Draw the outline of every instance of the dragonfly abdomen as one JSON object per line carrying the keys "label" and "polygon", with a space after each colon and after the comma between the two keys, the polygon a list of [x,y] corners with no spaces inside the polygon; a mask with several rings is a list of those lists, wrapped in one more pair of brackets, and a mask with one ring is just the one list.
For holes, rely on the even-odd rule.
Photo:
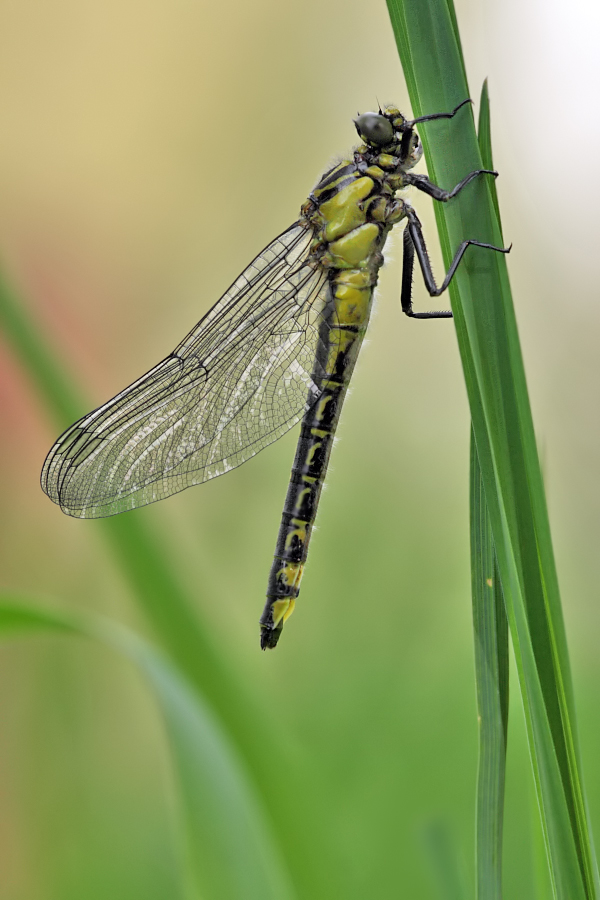
{"label": "dragonfly abdomen", "polygon": [[330,364],[322,379],[321,393],[316,404],[308,410],[303,420],[285,503],[267,590],[267,602],[261,620],[261,646],[271,648],[276,645],[284,623],[291,614],[298,594],[320,496],[327,469],[343,401],[364,333],[364,328],[338,326],[330,330],[331,339],[327,348],[327,358]]}
{"label": "dragonfly abdomen", "polygon": [[[361,177],[355,168],[353,180],[346,162],[339,166],[343,176],[337,192],[320,205],[313,195],[310,221],[314,228],[316,246],[320,248],[320,264],[329,270],[329,299],[323,311],[312,381],[318,390],[318,400],[308,408],[303,420],[267,590],[267,601],[261,619],[261,645],[263,649],[276,647],[284,623],[294,610],[323,483],[343,402],[369,320],[373,291],[383,258],[380,252],[390,227],[383,223],[368,221],[368,212],[363,209],[363,201],[374,193],[375,183],[371,178]],[[328,188],[335,179],[335,171],[327,177]]]}

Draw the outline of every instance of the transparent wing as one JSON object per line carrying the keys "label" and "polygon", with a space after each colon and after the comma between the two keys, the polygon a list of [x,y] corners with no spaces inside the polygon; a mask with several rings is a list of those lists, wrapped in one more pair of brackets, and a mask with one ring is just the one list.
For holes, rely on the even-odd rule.
{"label": "transparent wing", "polygon": [[85,518],[106,516],[153,502],[222,474],[239,465],[287,432],[320,395],[314,371],[319,343],[327,327],[321,314],[328,298],[327,273],[308,264],[311,231],[296,223],[277,238],[255,259],[171,355],[107,403],[74,424],[56,442],[45,461],[42,473],[42,489],[69,515]]}

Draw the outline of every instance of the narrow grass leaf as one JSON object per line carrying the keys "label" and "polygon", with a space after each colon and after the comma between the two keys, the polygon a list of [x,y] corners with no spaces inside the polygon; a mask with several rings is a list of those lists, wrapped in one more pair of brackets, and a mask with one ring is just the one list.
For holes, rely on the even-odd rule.
{"label": "narrow grass leaf", "polygon": [[147,643],[129,631],[109,621],[93,617],[54,612],[17,602],[14,598],[3,596],[0,600],[0,637],[4,639],[13,636],[41,633],[75,634],[101,641],[131,660],[141,671],[154,693],[162,713],[170,741],[180,792],[180,799],[185,827],[189,875],[188,892],[192,900],[292,900],[293,892],[276,844],[253,786],[233,747],[199,692],[193,691],[168,660],[160,655]]}
{"label": "narrow grass leaf", "polygon": [[471,439],[471,480],[470,497],[471,519],[471,559],[475,660],[479,742],[476,815],[476,868],[477,900],[502,900],[502,847],[509,690],[508,641],[508,626],[484,490],[475,442]]}
{"label": "narrow grass leaf", "polygon": [[82,398],[73,386],[73,382],[56,362],[45,338],[36,327],[3,273],[0,270],[0,325],[7,341],[26,371],[34,386],[40,394],[54,420],[62,427],[69,425],[85,412]]}
{"label": "narrow grass leaf", "polygon": [[[494,170],[491,137],[491,121],[488,84],[487,78],[483,83],[480,100],[479,114],[477,136],[482,162],[485,169]],[[501,235],[502,233],[498,196],[495,180],[490,179],[488,185],[497,220]]]}
{"label": "narrow grass leaf", "polygon": [[[509,696],[508,625],[480,466],[473,434],[471,434],[470,479],[471,560],[476,682],[479,734],[479,748],[476,813],[476,879],[478,900],[502,900],[502,858],[504,799]],[[486,81],[481,96],[478,137],[483,163],[486,169],[493,169],[489,104]],[[499,216],[494,182],[490,185],[495,208]]]}
{"label": "narrow grass leaf", "polygon": [[[478,248],[469,248],[450,289],[450,294],[478,454],[524,704],[532,760],[555,894],[559,900],[589,900],[598,896],[598,872],[590,837],[580,772],[567,648],[545,499],[505,256]],[[415,115],[452,110],[469,95],[460,47],[457,42],[451,0],[388,0],[388,7]],[[467,172],[483,167],[472,114],[466,106],[453,119],[429,122],[421,128],[430,178],[445,187],[456,185]],[[444,260],[447,267],[459,243],[467,237],[500,246],[503,240],[489,185],[489,176],[480,176],[449,204],[436,204],[436,216]]]}

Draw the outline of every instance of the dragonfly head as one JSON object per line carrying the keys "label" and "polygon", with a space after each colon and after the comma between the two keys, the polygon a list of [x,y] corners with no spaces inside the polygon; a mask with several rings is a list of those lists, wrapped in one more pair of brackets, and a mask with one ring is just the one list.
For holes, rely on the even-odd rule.
{"label": "dragonfly head", "polygon": [[388,117],[381,113],[368,112],[363,114],[358,115],[354,122],[358,135],[366,143],[379,148],[393,143],[395,134],[393,126]]}
{"label": "dragonfly head", "polygon": [[370,112],[359,114],[354,123],[359,136],[366,144],[379,150],[384,148],[388,151],[393,152],[401,145],[406,168],[412,168],[420,159],[423,151],[420,140],[411,123],[407,121],[397,108],[393,106],[385,106],[376,113]]}

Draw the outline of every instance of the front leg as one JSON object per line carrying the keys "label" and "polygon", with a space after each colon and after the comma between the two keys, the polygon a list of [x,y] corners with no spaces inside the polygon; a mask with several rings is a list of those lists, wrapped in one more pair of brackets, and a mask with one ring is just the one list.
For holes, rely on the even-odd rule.
{"label": "front leg", "polygon": [[416,124],[441,119],[451,119],[465,105],[473,102],[469,97],[460,103],[449,113],[435,113],[418,117],[405,123],[405,127],[411,128]]}
{"label": "front leg", "polygon": [[450,191],[444,190],[430,181],[427,176],[413,173],[404,173],[403,179],[406,186],[410,185],[427,194],[437,201],[446,202],[456,196],[464,187],[481,174],[490,174],[497,178],[498,172],[491,170],[480,169],[470,173]]}

